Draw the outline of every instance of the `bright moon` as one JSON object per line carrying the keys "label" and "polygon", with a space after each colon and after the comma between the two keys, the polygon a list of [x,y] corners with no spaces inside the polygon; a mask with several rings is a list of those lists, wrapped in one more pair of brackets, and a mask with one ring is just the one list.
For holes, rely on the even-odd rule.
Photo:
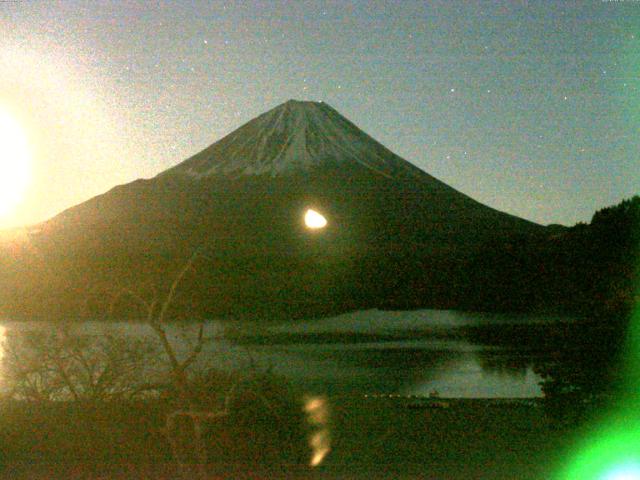
{"label": "bright moon", "polygon": [[20,202],[29,181],[29,174],[30,154],[26,134],[18,122],[6,111],[0,107],[0,217],[9,213]]}
{"label": "bright moon", "polygon": [[309,208],[306,213],[304,218],[306,226],[311,229],[319,229],[323,228],[327,225],[327,221],[325,217],[321,214]]}

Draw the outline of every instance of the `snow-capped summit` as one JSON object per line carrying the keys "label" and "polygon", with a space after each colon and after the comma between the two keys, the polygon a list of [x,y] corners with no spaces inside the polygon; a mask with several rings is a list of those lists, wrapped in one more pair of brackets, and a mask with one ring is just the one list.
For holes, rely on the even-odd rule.
{"label": "snow-capped summit", "polygon": [[329,164],[337,166],[343,163],[356,163],[383,176],[392,177],[399,170],[414,170],[415,168],[370,137],[325,102],[289,100],[250,121],[209,147],[160,175],[175,174],[186,174],[197,177],[216,175],[234,176],[247,175],[268,175],[274,177]]}

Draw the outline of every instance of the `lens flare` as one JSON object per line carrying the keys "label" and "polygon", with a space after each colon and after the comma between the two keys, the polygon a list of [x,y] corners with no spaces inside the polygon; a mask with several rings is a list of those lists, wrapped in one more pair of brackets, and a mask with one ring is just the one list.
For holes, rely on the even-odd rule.
{"label": "lens flare", "polygon": [[640,423],[638,415],[634,413],[635,419],[627,412],[615,416],[611,416],[605,421],[590,435],[585,438],[584,442],[577,450],[567,468],[558,476],[559,480],[640,480],[640,441]]}
{"label": "lens flare", "polygon": [[630,462],[632,463],[622,465],[613,469],[605,474],[602,480],[640,480],[640,464],[634,462]]}

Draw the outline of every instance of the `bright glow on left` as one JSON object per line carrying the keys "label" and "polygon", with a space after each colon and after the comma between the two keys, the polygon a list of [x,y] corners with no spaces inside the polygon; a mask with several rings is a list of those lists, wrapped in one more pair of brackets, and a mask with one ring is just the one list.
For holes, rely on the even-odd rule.
{"label": "bright glow on left", "polygon": [[327,225],[327,221],[325,217],[317,211],[310,209],[308,209],[305,215],[305,224],[308,228],[313,229],[319,229],[323,228]]}
{"label": "bright glow on left", "polygon": [[6,328],[7,327],[0,325],[0,361],[4,356],[4,350],[6,339]]}
{"label": "bright glow on left", "polygon": [[26,134],[18,122],[5,110],[0,107],[0,216],[8,214],[22,199],[30,178],[30,152]]}

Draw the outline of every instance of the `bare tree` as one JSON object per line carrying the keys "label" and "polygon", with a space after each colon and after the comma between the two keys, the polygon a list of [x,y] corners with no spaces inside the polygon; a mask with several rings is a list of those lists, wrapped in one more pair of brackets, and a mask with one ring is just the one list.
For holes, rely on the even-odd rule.
{"label": "bare tree", "polygon": [[[167,313],[175,297],[178,288],[185,276],[193,267],[194,263],[199,255],[197,250],[181,268],[173,279],[168,292],[163,300],[155,293],[148,299],[128,288],[121,288],[114,296],[111,309],[120,298],[127,296],[137,302],[144,308],[146,322],[154,332],[169,363],[170,369],[170,385],[176,393],[176,408],[166,415],[164,433],[171,447],[173,455],[181,472],[185,477],[190,476],[187,458],[189,451],[195,450],[198,468],[197,476],[206,477],[205,466],[208,462],[206,445],[203,436],[205,424],[225,416],[229,414],[229,405],[235,389],[233,384],[218,406],[212,406],[209,401],[203,401],[190,379],[188,371],[202,351],[204,343],[204,322],[200,320],[195,340],[186,354],[179,355],[176,347],[169,339],[166,327]],[[186,422],[191,425],[191,432],[186,439],[180,439],[180,424]]]}
{"label": "bare tree", "polygon": [[124,338],[109,334],[97,336],[80,333],[72,333],[69,326],[59,326],[52,331],[32,330],[8,333],[3,346],[4,354],[2,362],[7,395],[12,398],[35,401],[59,401],[64,400],[87,401],[106,401],[120,399],[130,399],[143,392],[139,369],[155,356],[155,348],[147,342],[130,338]]}

